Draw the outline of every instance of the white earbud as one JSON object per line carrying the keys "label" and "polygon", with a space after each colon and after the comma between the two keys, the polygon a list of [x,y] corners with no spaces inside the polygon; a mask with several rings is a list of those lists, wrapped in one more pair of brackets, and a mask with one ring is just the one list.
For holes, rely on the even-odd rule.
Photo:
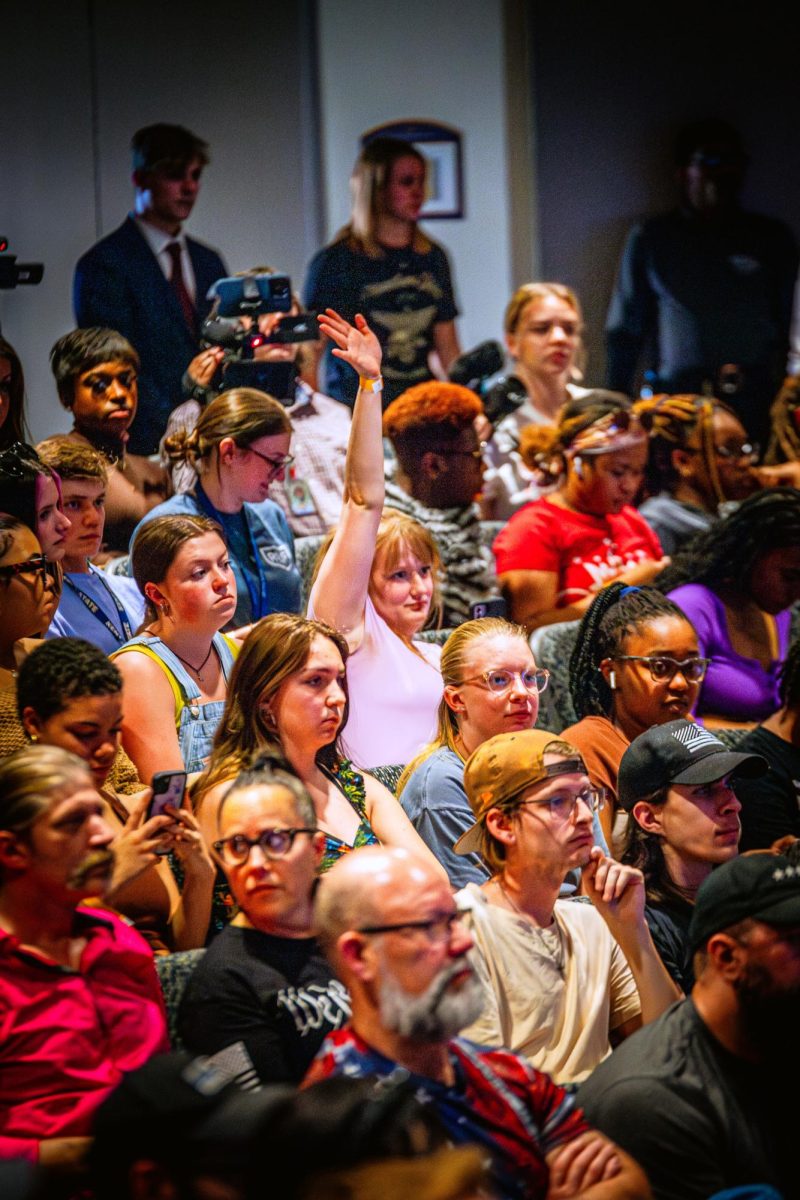
{"label": "white earbud", "polygon": [[609,673],[608,683],[611,690],[616,690],[616,678],[615,671],[611,670]]}
{"label": "white earbud", "polygon": [[573,460],[573,466],[575,474],[578,478],[583,478],[583,467],[582,460],[579,456],[575,456]]}

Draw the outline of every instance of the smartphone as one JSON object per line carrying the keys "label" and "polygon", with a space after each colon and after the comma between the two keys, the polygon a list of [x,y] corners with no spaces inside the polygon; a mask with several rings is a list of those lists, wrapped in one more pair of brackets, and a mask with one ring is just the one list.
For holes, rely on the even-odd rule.
{"label": "smartphone", "polygon": [[316,341],[320,339],[320,335],[317,317],[316,313],[303,313],[282,317],[270,334],[266,336],[265,341],[270,344],[283,344],[300,343],[308,341]]}
{"label": "smartphone", "polygon": [[164,771],[153,774],[151,785],[153,793],[146,818],[162,815],[167,805],[176,808],[181,807],[184,798],[187,776],[186,771]]}
{"label": "smartphone", "polygon": [[476,602],[470,606],[470,613],[471,619],[480,619],[490,617],[494,617],[507,618],[507,605],[505,599],[501,597],[495,597],[482,602]]}

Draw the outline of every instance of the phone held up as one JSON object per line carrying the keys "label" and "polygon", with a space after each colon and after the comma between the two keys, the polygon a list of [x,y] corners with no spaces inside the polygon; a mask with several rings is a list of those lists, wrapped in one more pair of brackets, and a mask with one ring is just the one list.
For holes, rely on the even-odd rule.
{"label": "phone held up", "polygon": [[152,795],[147,814],[147,819],[164,814],[166,806],[181,808],[184,799],[187,775],[185,771],[162,771],[154,774],[151,781]]}

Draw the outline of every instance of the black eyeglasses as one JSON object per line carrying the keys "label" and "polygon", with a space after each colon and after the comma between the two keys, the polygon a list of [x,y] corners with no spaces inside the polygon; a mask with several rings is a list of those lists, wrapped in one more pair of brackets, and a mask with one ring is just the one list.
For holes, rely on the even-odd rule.
{"label": "black eyeglasses", "polygon": [[566,821],[573,819],[579,802],[583,802],[593,815],[604,808],[606,797],[606,789],[588,787],[576,794],[565,792],[559,792],[542,799],[533,799],[521,802],[520,807],[531,805],[547,806],[550,810],[559,820]]}
{"label": "black eyeglasses", "polygon": [[549,670],[542,668],[536,668],[519,672],[502,669],[488,670],[475,677],[464,679],[463,684],[471,683],[485,687],[493,693],[498,694],[508,691],[513,685],[515,680],[519,679],[524,689],[529,693],[542,693],[547,687],[550,675]]}
{"label": "black eyeglasses", "polygon": [[284,857],[290,850],[297,834],[314,834],[316,830],[303,827],[283,829],[270,829],[263,831],[257,838],[249,838],[242,834],[235,834],[228,838],[219,840],[213,843],[213,848],[225,864],[230,866],[243,865],[248,861],[252,848],[257,845],[266,859],[278,859]]}
{"label": "black eyeglasses", "polygon": [[679,671],[688,682],[701,682],[704,678],[711,659],[706,658],[692,657],[679,662],[672,657],[662,656],[616,655],[614,661],[638,661],[647,664],[653,680],[658,682],[671,680]]}
{"label": "black eyeglasses", "polygon": [[429,920],[400,922],[399,923],[364,927],[356,931],[363,934],[376,935],[392,932],[415,931],[423,931],[430,944],[441,944],[451,939],[455,925],[463,918],[463,914],[460,910],[455,911],[435,917]]}
{"label": "black eyeglasses", "polygon": [[245,448],[268,464],[275,473],[291,465],[295,460],[293,455],[268,456],[257,450],[252,445]]}
{"label": "black eyeglasses", "polygon": [[48,565],[44,554],[38,554],[20,562],[10,564],[0,565],[0,578],[10,578],[25,575],[36,577],[40,577],[43,582],[47,582],[48,576]]}

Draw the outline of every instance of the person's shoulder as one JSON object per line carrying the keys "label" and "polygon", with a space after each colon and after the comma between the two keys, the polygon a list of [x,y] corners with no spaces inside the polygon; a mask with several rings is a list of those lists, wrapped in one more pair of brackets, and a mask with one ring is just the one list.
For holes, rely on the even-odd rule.
{"label": "person's shoulder", "polygon": [[680,585],[667,593],[668,597],[682,608],[686,603],[698,607],[718,609],[724,609],[722,602],[715,592],[705,584],[694,582],[689,582]]}
{"label": "person's shoulder", "polygon": [[446,746],[440,746],[418,765],[409,777],[402,794],[405,798],[407,791],[409,800],[413,794],[420,808],[438,808],[438,800],[442,801],[444,807],[450,808],[449,794],[440,795],[439,790],[444,784],[457,784],[463,791],[463,774],[464,764],[457,754]]}
{"label": "person's shoulder", "polygon": [[[528,1095],[538,1090],[560,1095],[568,1099],[563,1091],[548,1074],[533,1066],[526,1058],[512,1050],[504,1047],[488,1047],[460,1036],[448,1043],[451,1053],[460,1060],[462,1064],[467,1064],[489,1083],[494,1078],[500,1084],[518,1091],[522,1089]],[[569,1099],[570,1108],[573,1102]]]}
{"label": "person's shoulder", "polygon": [[222,267],[223,271],[227,270],[218,250],[204,242],[190,236],[186,234],[186,244],[191,254],[216,266],[218,265]]}
{"label": "person's shoulder", "polygon": [[309,273],[322,271],[324,269],[332,269],[339,264],[349,261],[359,253],[346,237],[339,237],[320,248],[311,259],[308,269]]}
{"label": "person's shoulder", "polygon": [[281,535],[281,540],[293,540],[286,516],[282,508],[274,501],[268,498],[255,504],[245,502],[244,511],[256,516],[261,523],[267,527],[270,531]]}
{"label": "person's shoulder", "polygon": [[784,243],[788,243],[796,248],[796,238],[792,230],[787,223],[778,218],[761,213],[748,210],[742,210],[740,215],[743,222],[750,226],[751,230],[766,239],[770,239]]}
{"label": "person's shoulder", "polygon": [[104,952],[136,953],[152,961],[152,951],[147,942],[128,920],[109,910],[101,907],[79,905],[75,912],[82,930],[89,938],[89,944],[84,960],[84,964],[93,957]]}
{"label": "person's shoulder", "polygon": [[587,903],[585,899],[580,897],[572,898],[557,898],[554,908],[555,916],[571,931],[581,931],[585,936],[589,934],[593,943],[606,942],[615,945],[615,940],[608,927],[593,904]]}
{"label": "person's shoulder", "polygon": [[79,259],[77,265],[78,269],[101,262],[110,258],[116,258],[124,247],[146,245],[144,238],[139,232],[133,219],[129,215],[119,226],[94,243]]}
{"label": "person's shoulder", "polygon": [[646,518],[638,508],[629,504],[623,506],[621,510],[615,514],[610,514],[611,523],[626,524],[631,530],[653,532]]}
{"label": "person's shoulder", "polygon": [[[301,385],[308,390],[308,402],[319,415],[325,417],[326,423],[331,420],[342,424],[349,431],[352,419],[352,409],[347,405],[322,392],[311,390],[306,384]],[[306,397],[298,395],[297,403],[302,404]],[[293,416],[291,408],[288,415]]]}
{"label": "person's shoulder", "polygon": [[193,972],[192,980],[198,986],[204,987],[220,977],[235,975],[248,979],[252,976],[253,967],[255,963],[266,965],[266,951],[262,948],[257,930],[247,930],[235,925],[228,925],[213,938]]}

